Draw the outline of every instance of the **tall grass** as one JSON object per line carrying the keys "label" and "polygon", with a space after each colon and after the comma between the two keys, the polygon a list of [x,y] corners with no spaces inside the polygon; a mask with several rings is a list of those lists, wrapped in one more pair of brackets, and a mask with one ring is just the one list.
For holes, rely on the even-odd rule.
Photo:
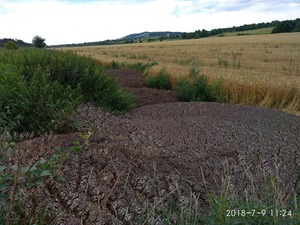
{"label": "tall grass", "polygon": [[120,87],[114,78],[106,74],[104,69],[100,66],[92,59],[69,52],[60,52],[56,51],[26,48],[15,51],[0,49],[0,79],[1,83],[0,90],[0,125],[8,128],[13,131],[34,131],[37,133],[43,133],[51,131],[56,132],[67,132],[75,127],[71,123],[71,115],[80,102],[91,102],[105,110],[117,113],[121,113],[130,110],[134,105],[134,99],[132,94]]}
{"label": "tall grass", "polygon": [[[263,180],[259,182],[255,179],[255,173],[254,175],[246,165],[239,176],[242,178],[240,182],[235,184],[232,183],[233,174],[230,171],[228,161],[223,161],[223,172],[221,176],[221,181],[217,193],[207,193],[206,199],[207,203],[201,203],[199,196],[191,191],[190,196],[186,197],[185,203],[180,202],[176,196],[171,192],[160,198],[159,197],[152,207],[146,204],[144,212],[139,219],[139,224],[170,224],[183,225],[187,224],[208,225],[230,225],[234,224],[243,225],[298,225],[300,220],[300,173],[298,179],[295,189],[293,193],[287,193],[279,186],[275,177],[270,175],[262,169],[260,172],[263,174]],[[244,182],[247,182],[246,187]]]}

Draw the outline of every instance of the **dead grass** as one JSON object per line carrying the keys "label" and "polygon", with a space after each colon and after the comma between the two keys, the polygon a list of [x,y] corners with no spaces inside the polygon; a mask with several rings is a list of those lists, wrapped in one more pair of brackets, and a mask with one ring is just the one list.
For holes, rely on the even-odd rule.
{"label": "dead grass", "polygon": [[172,75],[172,85],[179,76],[187,76],[191,67],[199,68],[211,81],[221,78],[224,80],[223,93],[222,99],[226,102],[230,102],[240,104],[249,104],[276,108],[300,114],[300,33],[292,33],[288,34],[257,35],[226,37],[214,37],[201,39],[161,42],[103,46],[81,47],[66,48],[62,49],[75,51],[80,54],[89,55],[104,64],[109,64],[113,60],[119,63],[132,64],[137,62],[146,63],[156,61],[158,65],[150,67],[146,72],[151,76],[157,75],[161,68],[165,68],[166,72]]}

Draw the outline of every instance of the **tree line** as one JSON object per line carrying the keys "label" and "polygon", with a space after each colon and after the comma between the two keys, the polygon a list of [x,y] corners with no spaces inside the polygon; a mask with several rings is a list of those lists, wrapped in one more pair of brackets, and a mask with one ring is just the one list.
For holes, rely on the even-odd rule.
{"label": "tree line", "polygon": [[300,32],[300,18],[298,18],[294,20],[286,20],[279,23],[272,31],[272,33],[277,33],[294,32]]}
{"label": "tree line", "polygon": [[[298,32],[300,32],[300,18],[294,20],[290,20],[280,21],[276,20],[271,22],[264,23],[259,23],[247,24],[240,26],[236,26],[228,28],[223,28],[213,29],[209,31],[204,29],[200,30],[200,29],[193,32],[179,32],[175,35],[162,36],[155,38],[148,38],[147,40],[139,38],[123,39],[108,40],[92,42],[88,42],[76,44],[71,44],[57,45],[54,47],[75,46],[84,46],[103,45],[124,44],[135,43],[140,42],[141,43],[145,41],[149,42],[154,41],[159,41],[181,39],[192,39],[209,37],[210,36],[221,35],[226,32],[240,32],[250,30],[254,30],[264,28],[274,27],[272,33]],[[8,38],[0,39],[0,47],[5,47],[11,49],[15,49],[19,47],[26,47],[33,46],[37,47],[42,48],[46,46],[45,39],[44,39],[37,35],[33,39],[32,43],[27,43],[21,40]],[[152,33],[158,33],[157,31]]]}
{"label": "tree line", "polygon": [[0,39],[0,47],[3,47],[7,49],[16,50],[20,47],[31,47],[33,46],[38,48],[42,48],[46,47],[45,39],[41,37],[38,35],[37,35],[33,37],[32,42],[33,43],[27,43],[21,40],[17,39],[6,38]]}
{"label": "tree line", "polygon": [[265,23],[249,24],[248,24],[240,26],[236,26],[228,28],[223,28],[213,29],[210,31],[204,29],[200,30],[196,30],[195,32],[186,32],[182,33],[182,39],[187,39],[202,38],[212,36],[219,35],[226,32],[239,32],[264,28],[275,27],[273,28],[272,33],[296,32],[300,32],[300,19],[298,18],[294,20],[277,21],[279,20]]}

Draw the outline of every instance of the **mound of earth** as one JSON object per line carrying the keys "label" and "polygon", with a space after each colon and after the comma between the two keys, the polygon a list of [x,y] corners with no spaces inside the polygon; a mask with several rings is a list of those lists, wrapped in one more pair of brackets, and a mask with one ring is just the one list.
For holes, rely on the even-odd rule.
{"label": "mound of earth", "polygon": [[[62,171],[66,181],[60,183],[48,182],[37,192],[39,198],[37,206],[31,205],[32,209],[39,206],[47,207],[53,216],[57,217],[58,224],[141,224],[149,218],[145,218],[145,209],[156,217],[159,225],[159,215],[166,206],[166,200],[171,199],[181,205],[191,202],[191,192],[201,206],[208,204],[205,201],[207,193],[220,193],[224,172],[229,178],[227,184],[243,197],[245,187],[250,185],[261,186],[265,175],[276,176],[278,188],[284,193],[292,193],[295,189],[300,163],[300,118],[284,112],[256,107],[213,103],[193,103],[171,102],[141,106],[122,116],[116,116],[106,113],[89,104],[81,105],[74,116],[84,134],[90,130],[94,133],[89,137],[90,145],[83,145],[83,151],[79,153],[72,153],[61,163],[65,166]],[[63,151],[68,152],[73,141],[80,139],[77,133],[76,134],[52,135],[24,141],[17,146],[21,162],[34,163],[42,157],[47,158],[54,153],[54,146],[60,146]]]}

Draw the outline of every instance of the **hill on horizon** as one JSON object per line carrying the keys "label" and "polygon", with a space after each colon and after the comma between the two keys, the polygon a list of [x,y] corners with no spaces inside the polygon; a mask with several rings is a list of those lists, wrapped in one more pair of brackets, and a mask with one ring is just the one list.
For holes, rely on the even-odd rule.
{"label": "hill on horizon", "polygon": [[120,39],[126,40],[131,39],[135,39],[152,38],[169,37],[181,35],[183,33],[181,32],[175,32],[167,31],[155,32],[151,32],[145,31],[145,32],[130,34]]}
{"label": "hill on horizon", "polygon": [[21,47],[28,47],[33,45],[31,43],[27,43],[22,40],[9,38],[5,38],[1,39],[0,37],[0,47],[5,45],[5,43],[9,42],[7,41],[12,41],[16,44]]}

